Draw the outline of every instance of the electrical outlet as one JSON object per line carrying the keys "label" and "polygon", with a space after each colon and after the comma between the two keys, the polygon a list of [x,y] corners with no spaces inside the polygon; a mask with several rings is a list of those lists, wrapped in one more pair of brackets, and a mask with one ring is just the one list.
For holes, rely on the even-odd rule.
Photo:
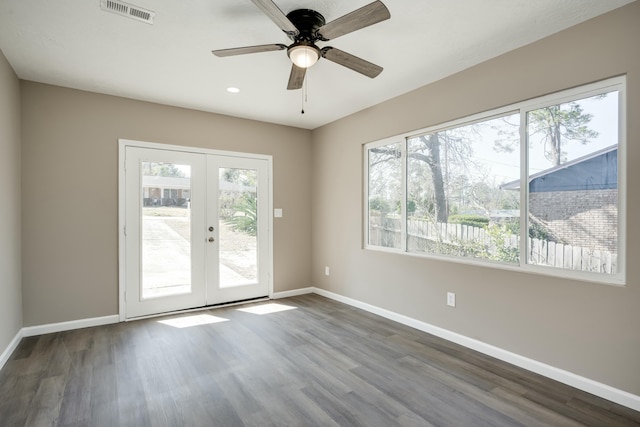
{"label": "electrical outlet", "polygon": [[325,275],[328,276],[330,275],[330,270],[329,266],[325,266]]}
{"label": "electrical outlet", "polygon": [[455,307],[456,305],[456,298],[455,293],[451,292],[447,292],[447,305],[451,307]]}

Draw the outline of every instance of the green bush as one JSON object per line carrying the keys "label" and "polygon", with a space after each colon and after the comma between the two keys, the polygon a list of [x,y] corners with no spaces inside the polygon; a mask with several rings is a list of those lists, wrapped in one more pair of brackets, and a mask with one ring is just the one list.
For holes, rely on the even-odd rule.
{"label": "green bush", "polygon": [[390,206],[389,202],[381,198],[374,198],[369,200],[369,210],[373,211],[386,212],[390,212]]}
{"label": "green bush", "polygon": [[529,221],[529,237],[533,239],[545,240],[552,241],[556,241],[547,228],[543,224],[533,221]]}
{"label": "green bush", "polygon": [[510,234],[519,235],[520,233],[520,223],[518,219],[506,219],[501,223]]}
{"label": "green bush", "polygon": [[449,223],[463,224],[464,225],[483,228],[489,225],[489,218],[480,215],[472,214],[456,214],[454,215],[450,215],[448,219]]}
{"label": "green bush", "polygon": [[513,234],[506,225],[499,225],[493,224],[487,228],[487,232],[494,242],[495,250],[488,258],[498,261],[513,263],[519,263],[519,248],[508,246],[507,243]]}
{"label": "green bush", "polygon": [[[413,200],[408,200],[406,204],[407,214],[412,214],[416,212],[417,205],[415,201]],[[400,213],[401,207],[401,202],[397,200],[396,207],[396,211]]]}
{"label": "green bush", "polygon": [[254,194],[245,193],[234,206],[235,213],[225,221],[230,225],[233,230],[238,231],[253,236],[257,235],[257,200]]}
{"label": "green bush", "polygon": [[407,213],[412,214],[416,212],[417,206],[416,202],[413,200],[408,200],[406,205]]}

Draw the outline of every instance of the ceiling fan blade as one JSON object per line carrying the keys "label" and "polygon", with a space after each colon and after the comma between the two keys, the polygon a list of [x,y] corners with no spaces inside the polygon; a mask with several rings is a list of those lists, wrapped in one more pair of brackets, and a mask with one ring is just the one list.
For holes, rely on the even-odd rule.
{"label": "ceiling fan blade", "polygon": [[336,63],[371,78],[377,77],[383,70],[383,68],[377,65],[345,52],[333,47],[326,47],[321,50],[322,57],[328,60]]}
{"label": "ceiling fan blade", "polygon": [[382,2],[378,0],[330,22],[321,27],[318,32],[322,40],[327,41],[385,20],[390,18],[390,12]]}
{"label": "ceiling fan blade", "polygon": [[267,45],[260,45],[226,49],[214,50],[211,52],[216,56],[223,57],[248,54],[266,52],[272,51],[283,50],[287,49],[287,46],[282,44],[271,44]]}
{"label": "ceiling fan blade", "polygon": [[265,14],[280,28],[286,33],[292,35],[299,35],[299,30],[295,26],[278,7],[272,0],[252,0],[253,3]]}
{"label": "ceiling fan blade", "polygon": [[302,88],[304,80],[306,73],[306,68],[301,68],[292,63],[292,67],[288,83],[287,90],[294,90]]}

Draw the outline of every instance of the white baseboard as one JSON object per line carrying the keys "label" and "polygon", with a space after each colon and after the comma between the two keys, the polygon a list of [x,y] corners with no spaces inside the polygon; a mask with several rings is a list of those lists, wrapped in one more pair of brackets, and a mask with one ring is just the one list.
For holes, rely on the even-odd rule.
{"label": "white baseboard", "polygon": [[[271,298],[276,299],[314,293],[332,299],[431,334],[509,363],[603,398],[640,412],[640,396],[635,395],[578,375],[477,340],[370,304],[315,287],[309,287],[274,293]],[[101,317],[85,319],[27,327],[21,329],[0,356],[0,369],[3,367],[23,337],[116,323],[120,322],[119,315],[110,315]]]}
{"label": "white baseboard", "polygon": [[552,366],[477,340],[400,314],[319,288],[313,288],[314,293],[378,315],[397,322],[431,334],[514,365],[595,395],[635,410],[640,412],[640,396],[633,394]]}
{"label": "white baseboard", "polygon": [[26,327],[22,329],[23,336],[26,337],[64,331],[96,326],[111,324],[120,322],[119,315],[112,315],[108,316],[98,317],[55,323]]}
{"label": "white baseboard", "polygon": [[306,287],[308,288],[301,288],[293,290],[279,292],[275,292],[271,295],[273,299],[277,299],[297,296],[307,294],[313,293],[315,288],[311,287]]}
{"label": "white baseboard", "polygon": [[1,370],[9,359],[13,352],[17,347],[23,337],[23,329],[20,329],[13,339],[11,341],[4,351],[0,355],[0,368]]}

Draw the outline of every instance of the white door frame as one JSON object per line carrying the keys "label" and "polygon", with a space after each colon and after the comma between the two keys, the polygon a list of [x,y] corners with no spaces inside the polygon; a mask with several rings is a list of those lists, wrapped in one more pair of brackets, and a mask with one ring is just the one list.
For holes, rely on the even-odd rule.
{"label": "white door frame", "polygon": [[268,231],[267,235],[268,243],[268,255],[265,267],[268,269],[268,286],[269,298],[273,298],[273,179],[272,156],[247,153],[235,152],[157,143],[124,139],[119,139],[118,176],[118,258],[119,306],[119,321],[126,321],[126,303],[125,299],[126,283],[126,247],[125,243],[126,223],[125,159],[126,147],[134,147],[195,153],[200,154],[207,154],[219,156],[266,160],[268,165],[268,181],[267,185],[268,191]]}

